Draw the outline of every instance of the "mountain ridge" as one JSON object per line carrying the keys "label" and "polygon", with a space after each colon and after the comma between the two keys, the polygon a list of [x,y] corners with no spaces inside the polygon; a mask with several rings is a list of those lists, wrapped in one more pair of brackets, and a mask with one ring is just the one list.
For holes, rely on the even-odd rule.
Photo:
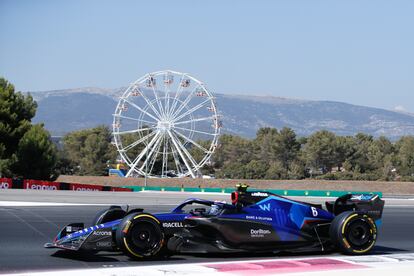
{"label": "mountain ridge", "polygon": [[[326,129],[340,135],[354,135],[360,131],[375,136],[383,135],[395,140],[404,135],[414,135],[414,115],[406,112],[393,111],[379,108],[356,105],[335,101],[325,101],[294,99],[285,97],[257,95],[216,94],[216,100],[224,125],[223,132],[251,138],[255,136],[257,129],[261,127],[275,127],[279,129],[286,126],[292,128],[300,136],[307,136],[320,129]],[[110,89],[94,87],[87,87],[83,88],[65,89],[46,91],[35,91],[30,93],[38,103],[38,111],[33,121],[36,123],[43,122],[52,135],[62,135],[68,132],[79,129],[93,127],[100,124],[111,125],[113,113],[117,104],[117,100],[125,88],[118,88]]]}

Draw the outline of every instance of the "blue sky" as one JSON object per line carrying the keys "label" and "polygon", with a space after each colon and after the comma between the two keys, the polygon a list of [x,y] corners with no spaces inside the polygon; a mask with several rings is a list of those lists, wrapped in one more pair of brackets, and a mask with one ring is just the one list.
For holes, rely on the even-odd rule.
{"label": "blue sky", "polygon": [[27,91],[61,89],[88,86],[114,88],[126,85],[147,72],[168,69],[187,72],[204,81],[212,91],[219,93],[269,95],[307,99],[343,101],[349,103],[393,109],[397,107],[414,113],[414,1],[361,1],[313,1],[309,0],[297,1],[171,1],[56,1],[48,0],[26,1],[0,0],[0,74],[13,82],[18,90]]}

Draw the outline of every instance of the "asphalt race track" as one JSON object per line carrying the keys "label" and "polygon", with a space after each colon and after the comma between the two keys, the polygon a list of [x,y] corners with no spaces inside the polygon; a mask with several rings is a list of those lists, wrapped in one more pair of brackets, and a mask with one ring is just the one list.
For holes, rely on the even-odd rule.
{"label": "asphalt race track", "polygon": [[[259,259],[275,258],[275,255],[261,256],[250,255],[238,256],[174,256],[167,260],[146,262],[133,261],[119,253],[110,253],[102,252],[95,255],[80,256],[75,253],[44,249],[43,244],[51,241],[60,229],[65,225],[72,222],[85,222],[86,226],[90,224],[97,211],[106,207],[102,205],[44,206],[5,206],[0,205],[0,273],[9,273],[63,269],[115,267],[145,265],[204,262],[223,261],[223,257],[226,261],[261,258]],[[387,201],[383,216],[383,223],[376,246],[372,254],[414,253],[414,240],[413,236],[414,222],[414,201],[406,200],[407,204],[401,203],[397,204]],[[140,197],[146,197],[145,205],[138,205],[148,212],[160,212],[170,210],[174,201],[178,202],[189,195],[151,194],[140,193]],[[61,194],[52,197],[44,191],[30,196],[31,201],[69,202],[69,199],[58,198]],[[27,200],[28,194],[8,194],[0,191],[0,202],[6,200]],[[79,197],[65,193],[65,198],[70,198],[76,202],[81,203]],[[105,195],[106,201],[112,203],[113,198],[102,192],[99,196]],[[105,204],[103,200],[93,200],[88,203]],[[276,258],[283,258],[287,254],[279,254]],[[124,197],[134,196],[137,201],[137,195],[128,194]],[[214,197],[213,195],[203,196],[199,195],[198,197]],[[47,199],[39,197],[39,195],[46,195]],[[152,200],[156,204],[147,204]],[[81,198],[88,195],[82,193]]]}

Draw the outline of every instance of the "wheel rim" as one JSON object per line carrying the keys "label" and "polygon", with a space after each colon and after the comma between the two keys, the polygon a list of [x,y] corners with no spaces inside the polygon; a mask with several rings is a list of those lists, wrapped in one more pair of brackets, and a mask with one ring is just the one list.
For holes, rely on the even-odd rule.
{"label": "wheel rim", "polygon": [[350,243],[351,247],[360,250],[364,249],[372,245],[374,238],[372,231],[371,232],[372,227],[367,221],[360,219],[351,222],[347,228],[346,234],[346,238],[349,243]]}
{"label": "wheel rim", "polygon": [[130,232],[130,236],[131,246],[136,253],[145,255],[149,255],[155,251],[159,249],[160,243],[162,239],[162,234],[159,228],[155,223],[147,221],[143,221],[138,223],[131,228]]}

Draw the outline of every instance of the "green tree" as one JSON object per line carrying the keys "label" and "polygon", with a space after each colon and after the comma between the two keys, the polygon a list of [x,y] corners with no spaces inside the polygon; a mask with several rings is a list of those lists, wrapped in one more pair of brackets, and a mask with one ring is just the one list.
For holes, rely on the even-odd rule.
{"label": "green tree", "polygon": [[358,133],[355,137],[355,142],[356,144],[355,149],[356,149],[350,160],[357,172],[365,173],[366,172],[374,169],[373,165],[370,160],[369,157],[369,149],[371,146],[373,142],[373,136],[362,133]]}
{"label": "green tree", "polygon": [[286,170],[283,165],[280,161],[276,161],[271,163],[267,171],[266,172],[265,178],[268,179],[276,179],[274,180],[282,179],[286,179],[287,177]]}
{"label": "green tree", "polygon": [[75,172],[74,171],[73,165],[71,161],[68,157],[66,152],[63,150],[57,150],[57,157],[55,169],[56,175],[71,175]]}
{"label": "green tree", "polygon": [[279,133],[276,138],[274,146],[274,150],[276,155],[276,159],[281,162],[287,173],[290,169],[290,166],[292,162],[298,158],[299,151],[301,147],[300,143],[296,139],[296,134],[292,129],[284,127]]}
{"label": "green tree", "polygon": [[414,176],[414,137],[412,136],[404,136],[398,140],[396,144],[396,148],[398,149],[397,153],[398,171],[400,175],[407,176]]}
{"label": "green tree", "polygon": [[232,162],[226,164],[221,168],[217,170],[216,176],[219,178],[238,179],[244,179],[245,177],[245,166],[242,164],[238,162]]}
{"label": "green tree", "polygon": [[1,178],[3,174],[4,175],[6,176],[11,175],[10,166],[10,161],[5,155],[5,146],[2,144],[0,144],[0,176]]}
{"label": "green tree", "polygon": [[43,127],[43,125],[39,124],[37,125],[33,125],[24,135],[19,141],[18,148],[16,153],[17,161],[13,166],[13,171],[18,175],[28,179],[48,179],[53,178],[53,172],[56,162],[56,146],[51,142],[50,135]]}
{"label": "green tree", "polygon": [[394,179],[394,175],[393,171],[394,167],[393,160],[393,156],[390,154],[385,156],[383,161],[382,163],[382,167],[380,168],[381,178],[384,180],[389,181]]}
{"label": "green tree", "polygon": [[283,167],[285,171],[282,175],[287,175],[290,168],[290,164],[295,160],[299,159],[299,152],[302,145],[297,141],[295,132],[292,129],[284,127],[279,133],[276,128],[262,128],[258,130],[256,138],[254,141],[255,149],[255,158],[261,161],[271,163],[278,163]]}
{"label": "green tree", "polygon": [[9,176],[21,176],[26,178],[43,179],[48,179],[54,175],[53,170],[56,159],[56,150],[50,139],[50,135],[43,127],[43,125],[36,125],[32,126],[31,119],[35,116],[37,105],[31,96],[16,92],[13,85],[3,78],[0,78],[0,175]]}
{"label": "green tree", "polygon": [[261,128],[257,131],[256,138],[253,142],[254,147],[254,151],[257,159],[262,161],[267,162],[275,161],[276,159],[275,146],[277,142],[277,138],[279,135],[277,129],[273,128],[265,127],[267,128]]}
{"label": "green tree", "polygon": [[288,173],[288,178],[291,179],[303,179],[305,176],[305,166],[304,162],[301,161],[303,160],[297,159],[290,164],[290,167]]}
{"label": "green tree", "polygon": [[0,78],[0,144],[2,144],[6,147],[5,152],[5,156],[11,156],[17,149],[19,141],[23,136],[31,127],[31,120],[35,115],[37,104],[30,95],[26,96],[19,92],[15,92],[14,86],[6,81],[4,78]]}
{"label": "green tree", "polygon": [[260,160],[252,160],[245,166],[244,167],[244,178],[249,179],[260,179],[264,178],[269,167],[268,163],[265,162]]}
{"label": "green tree", "polygon": [[394,147],[390,141],[386,138],[386,137],[382,136],[377,139],[373,141],[370,145],[368,149],[367,155],[370,166],[373,170],[380,170],[383,168],[385,160],[387,159],[388,163],[392,162],[391,161],[391,158],[386,158],[388,156],[394,153]]}
{"label": "green tree", "polygon": [[213,155],[214,165],[215,168],[221,168],[228,164],[233,163],[237,163],[246,164],[251,161],[254,157],[254,153],[253,142],[247,139],[232,135],[225,134],[220,137],[219,146]]}
{"label": "green tree", "polygon": [[117,155],[115,148],[111,143],[112,134],[108,127],[104,126],[100,126],[95,128],[72,132],[66,135],[63,140],[64,148],[67,157],[71,162],[75,174],[84,175],[105,175],[107,171],[107,166],[108,162],[114,162]]}
{"label": "green tree", "polygon": [[336,136],[336,146],[335,165],[339,168],[344,166],[345,170],[350,171],[353,169],[352,165],[353,165],[351,161],[354,155],[357,150],[357,144],[355,138],[351,136]]}
{"label": "green tree", "polygon": [[324,130],[313,133],[309,138],[305,147],[305,156],[307,164],[311,167],[317,170],[321,169],[323,173],[330,171],[332,167],[337,165],[338,155],[337,145],[336,141],[336,137],[334,133]]}

